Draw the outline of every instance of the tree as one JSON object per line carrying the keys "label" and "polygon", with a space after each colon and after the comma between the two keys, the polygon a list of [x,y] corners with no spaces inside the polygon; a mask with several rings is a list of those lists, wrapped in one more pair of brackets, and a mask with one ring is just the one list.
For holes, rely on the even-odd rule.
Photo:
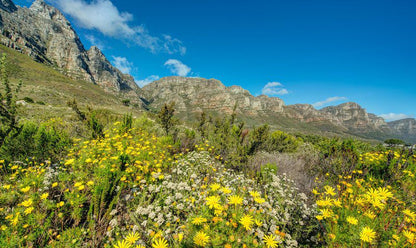
{"label": "tree", "polygon": [[[18,124],[16,98],[11,88],[8,76],[9,76],[7,64],[6,56],[4,53],[0,61],[0,72],[1,82],[4,87],[4,92],[0,92],[0,144],[0,148],[4,143],[5,139],[10,135],[17,136],[21,130],[21,126]],[[15,94],[18,94],[22,84],[21,81],[15,91]]]}
{"label": "tree", "polygon": [[384,141],[384,143],[390,146],[390,147],[398,145],[404,145],[405,143],[405,142],[399,139],[388,139]]}
{"label": "tree", "polygon": [[177,124],[178,120],[174,117],[175,108],[174,110],[175,104],[174,102],[169,103],[171,104],[166,104],[166,102],[159,112],[157,118],[158,116],[158,121],[162,126],[167,136],[168,135],[172,132],[173,127]]}

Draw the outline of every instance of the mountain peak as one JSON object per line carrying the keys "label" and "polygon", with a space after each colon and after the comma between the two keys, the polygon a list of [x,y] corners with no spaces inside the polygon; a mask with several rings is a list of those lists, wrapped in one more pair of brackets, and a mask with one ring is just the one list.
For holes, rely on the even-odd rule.
{"label": "mountain peak", "polygon": [[10,13],[16,11],[17,9],[17,8],[14,3],[10,0],[0,0],[0,8]]}
{"label": "mountain peak", "polygon": [[57,21],[62,23],[68,26],[70,26],[69,22],[61,12],[56,8],[52,6],[47,4],[44,0],[36,0],[30,7],[29,9],[40,16],[41,16],[47,19]]}

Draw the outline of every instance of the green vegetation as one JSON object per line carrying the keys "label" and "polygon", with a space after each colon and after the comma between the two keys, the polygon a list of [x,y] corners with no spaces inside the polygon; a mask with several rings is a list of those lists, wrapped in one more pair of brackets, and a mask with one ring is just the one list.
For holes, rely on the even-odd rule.
{"label": "green vegetation", "polygon": [[[0,176],[0,247],[195,247],[414,247],[416,240],[416,156],[413,150],[397,146],[385,147],[351,139],[331,138],[314,135],[291,134],[274,129],[267,125],[249,127],[234,114],[222,117],[201,113],[199,119],[189,125],[180,125],[175,113],[174,104],[167,104],[156,114],[148,116],[137,112],[129,113],[120,101],[117,108],[101,108],[108,105],[81,104],[85,99],[72,97],[65,107],[65,118],[27,118],[29,111],[38,111],[47,105],[29,104],[30,108],[17,107],[18,84],[12,85],[9,77],[26,73],[25,70],[9,70],[2,59],[1,117]],[[40,99],[24,93],[36,102]],[[24,79],[22,90],[27,87]],[[103,94],[93,90],[91,94]]]}

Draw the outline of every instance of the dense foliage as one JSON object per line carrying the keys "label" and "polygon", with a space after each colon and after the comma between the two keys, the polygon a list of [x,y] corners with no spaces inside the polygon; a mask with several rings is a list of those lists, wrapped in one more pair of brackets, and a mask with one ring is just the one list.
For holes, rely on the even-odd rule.
{"label": "dense foliage", "polygon": [[[41,123],[19,121],[16,93],[7,80],[7,71],[2,69],[3,90],[1,94],[0,119],[0,247],[113,247],[117,248],[218,247],[414,247],[416,242],[416,156],[413,150],[404,146],[373,146],[362,141],[299,134],[295,135],[272,129],[266,125],[250,128],[238,121],[235,114],[220,119],[204,114],[192,127],[181,125],[174,115],[174,104],[164,105],[154,120],[144,115],[136,119],[131,115],[115,117],[91,108],[85,110],[74,101],[67,102],[74,112],[76,122],[68,123],[57,118]],[[299,170],[303,177],[282,172]],[[69,133],[75,125],[77,132]],[[313,184],[303,184],[305,180]]]}

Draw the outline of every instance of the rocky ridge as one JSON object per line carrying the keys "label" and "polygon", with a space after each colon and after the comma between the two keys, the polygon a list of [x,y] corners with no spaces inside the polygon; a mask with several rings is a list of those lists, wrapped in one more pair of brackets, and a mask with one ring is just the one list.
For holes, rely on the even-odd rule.
{"label": "rocky ridge", "polygon": [[[391,136],[394,137],[405,137],[405,140],[416,141],[416,124],[413,119],[388,123],[382,118],[368,112],[358,104],[353,102],[349,102],[334,106],[323,108],[319,110],[308,104],[285,105],[282,99],[275,97],[269,97],[264,95],[256,96],[251,95],[248,91],[238,86],[227,87],[217,80],[213,79],[174,77],[166,77],[152,83],[143,87],[144,95],[148,102],[150,108],[157,109],[167,102],[175,102],[177,111],[185,115],[194,117],[203,111],[212,113],[228,115],[232,113],[235,105],[237,115],[244,119],[251,119],[258,123],[266,123],[275,124],[285,128],[282,124],[282,120],[290,120],[304,123],[321,125],[323,127],[327,128],[348,134],[358,134],[364,137],[371,137],[375,136],[380,139]],[[404,134],[409,134],[406,138]]]}
{"label": "rocky ridge", "polygon": [[174,77],[166,77],[152,83],[141,89],[136,85],[132,76],[122,73],[110,63],[102,52],[96,46],[86,50],[70,23],[60,11],[41,0],[36,0],[29,9],[16,6],[11,0],[0,0],[0,43],[28,55],[36,61],[56,67],[63,73],[73,78],[80,79],[99,85],[107,91],[143,104],[147,109],[159,109],[164,103],[174,101],[178,112],[189,118],[197,116],[204,111],[219,115],[231,114],[236,106],[236,113],[247,122],[256,125],[266,123],[293,130],[293,126],[302,124],[303,128],[318,127],[314,130],[333,131],[366,137],[371,133],[371,138],[398,137],[409,141],[416,142],[416,124],[414,119],[410,119],[387,123],[382,118],[370,113],[356,103],[350,102],[317,110],[310,104],[285,105],[280,98],[262,95],[258,96],[253,96],[246,90],[238,86],[225,87],[220,81],[213,79]]}
{"label": "rocky ridge", "polygon": [[136,84],[131,76],[122,73],[109,62],[98,48],[92,47],[87,51],[84,47],[81,41],[69,22],[59,10],[47,4],[42,0],[37,0],[28,8],[17,7],[9,0],[1,0],[0,5],[0,31],[2,35],[0,40],[1,44],[19,51],[30,56],[36,61],[54,66],[65,74],[73,78],[88,81],[99,85],[109,92],[121,93],[133,96],[137,99],[140,94],[140,89]]}

